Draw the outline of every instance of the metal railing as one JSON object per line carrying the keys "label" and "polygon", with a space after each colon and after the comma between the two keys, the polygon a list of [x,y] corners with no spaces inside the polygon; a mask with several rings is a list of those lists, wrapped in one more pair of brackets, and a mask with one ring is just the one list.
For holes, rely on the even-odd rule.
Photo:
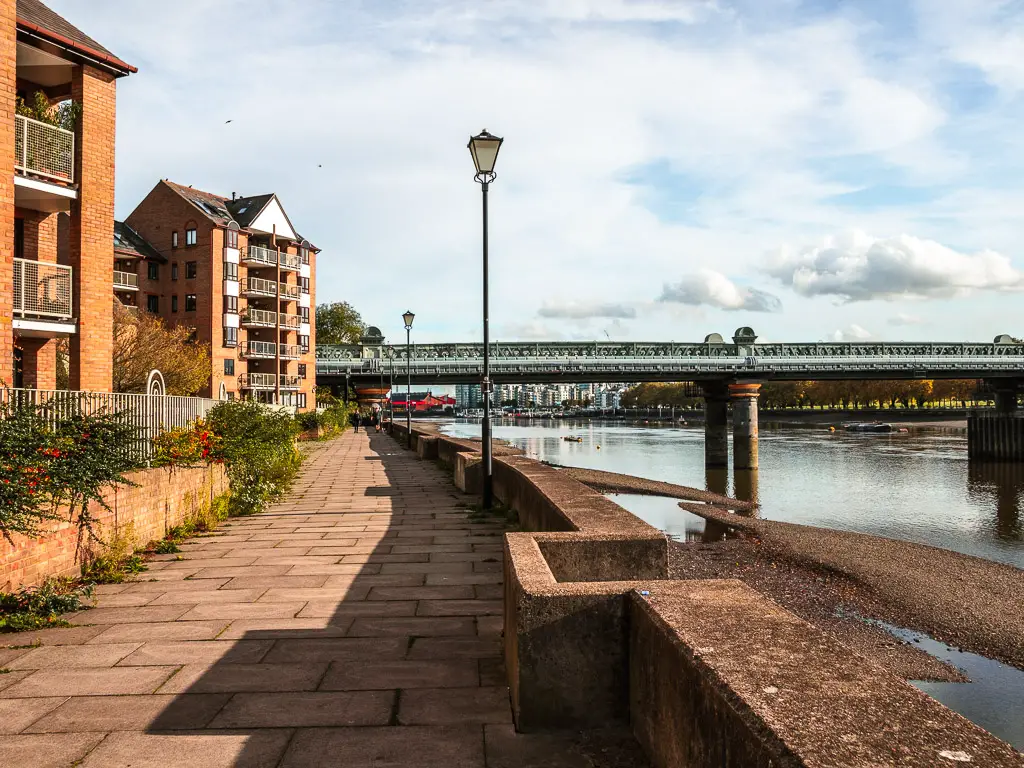
{"label": "metal railing", "polygon": [[116,414],[136,428],[136,438],[124,448],[128,455],[144,465],[152,457],[152,442],[160,434],[175,428],[187,427],[204,416],[221,401],[204,398],[122,393],[108,393],[60,390],[0,389],[0,405],[7,408],[35,406],[52,429],[60,422],[79,415]]}
{"label": "metal railing", "polygon": [[134,290],[138,290],[139,280],[138,275],[134,273],[115,270],[113,274],[113,282],[115,287],[120,288]]}
{"label": "metal railing", "polygon": [[[242,389],[250,389],[271,390],[275,389],[275,375],[271,373],[249,373],[239,376],[239,384]],[[284,374],[279,375],[281,389],[299,389],[301,379],[297,376]]]}
{"label": "metal railing", "polygon": [[298,299],[300,292],[300,285],[293,285],[282,282],[280,284],[280,296],[285,298],[294,299]]}
{"label": "metal railing", "polygon": [[[277,321],[277,313],[269,310],[263,310],[252,308],[246,308],[240,316],[240,321],[243,326],[270,327],[276,327]],[[289,329],[299,329],[301,321],[300,316],[295,315],[281,314],[281,327]]]}
{"label": "metal railing", "polygon": [[277,297],[277,287],[275,281],[252,277],[247,277],[243,284],[243,293],[248,294],[256,294],[264,296],[273,297]]}
{"label": "metal railing", "polygon": [[[242,348],[242,353],[243,357],[267,358],[276,358],[276,353],[275,345],[273,342],[259,341],[247,341]],[[297,345],[279,344],[281,358],[288,359],[294,359],[300,357],[301,353],[301,348]]]}
{"label": "metal railing", "polygon": [[20,115],[15,115],[15,167],[20,171],[70,183],[74,181],[74,133],[70,131]]}
{"label": "metal railing", "polygon": [[65,265],[15,258],[13,262],[13,310],[16,315],[69,320],[73,317],[72,306],[72,268]]}
{"label": "metal railing", "polygon": [[[255,245],[249,245],[241,257],[244,262],[272,266],[278,266],[278,252],[267,247]],[[282,251],[280,255],[280,265],[282,269],[287,269],[298,271],[300,267],[300,257],[296,254],[290,254]]]}

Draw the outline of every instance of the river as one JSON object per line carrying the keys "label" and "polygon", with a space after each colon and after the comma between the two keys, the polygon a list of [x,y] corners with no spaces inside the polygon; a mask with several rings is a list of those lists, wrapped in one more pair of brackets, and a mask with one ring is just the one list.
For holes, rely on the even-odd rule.
{"label": "river", "polygon": [[[921,428],[902,434],[829,433],[824,426],[761,428],[760,465],[755,489],[729,486],[729,491],[744,497],[754,490],[763,518],[896,538],[935,546],[1024,568],[1024,521],[1021,514],[1024,492],[1024,464],[978,465],[968,464],[965,431]],[[717,480],[706,477],[703,462],[703,427],[678,427],[591,421],[526,423],[498,420],[494,426],[494,438],[514,444],[532,457],[558,464],[605,470],[703,488]],[[684,539],[698,535],[704,521],[680,510],[672,500],[623,496],[621,504],[674,537]],[[479,422],[457,420],[443,425],[446,433],[462,437],[479,436]],[[562,436],[579,436],[583,442],[565,442]]]}

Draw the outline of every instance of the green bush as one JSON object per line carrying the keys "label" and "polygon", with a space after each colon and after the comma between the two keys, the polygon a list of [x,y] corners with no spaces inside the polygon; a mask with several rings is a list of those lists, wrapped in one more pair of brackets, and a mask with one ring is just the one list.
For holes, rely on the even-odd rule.
{"label": "green bush", "polygon": [[308,411],[297,414],[295,418],[301,430],[305,431],[319,429],[322,437],[333,437],[347,429],[350,424],[350,416],[356,409],[355,404],[347,404],[334,401],[322,411]]}
{"label": "green bush", "polygon": [[290,414],[250,401],[228,401],[218,405],[209,412],[206,425],[219,439],[213,458],[224,460],[231,487],[229,512],[234,515],[257,513],[281,496],[297,472],[301,459],[294,443],[299,427],[298,422]]}
{"label": "green bush", "polygon": [[61,626],[67,626],[67,622],[60,619],[59,614],[80,610],[87,607],[82,599],[92,597],[93,589],[91,585],[83,586],[72,580],[64,578],[51,578],[38,587],[26,587],[14,593],[0,593],[0,632],[14,632]]}

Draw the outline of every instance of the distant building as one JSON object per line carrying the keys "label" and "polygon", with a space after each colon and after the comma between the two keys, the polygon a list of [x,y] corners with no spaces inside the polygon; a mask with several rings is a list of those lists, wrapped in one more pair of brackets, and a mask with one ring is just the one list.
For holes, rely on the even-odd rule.
{"label": "distant building", "polygon": [[457,407],[462,408],[481,408],[483,404],[482,392],[480,384],[458,384],[455,388],[455,399]]}

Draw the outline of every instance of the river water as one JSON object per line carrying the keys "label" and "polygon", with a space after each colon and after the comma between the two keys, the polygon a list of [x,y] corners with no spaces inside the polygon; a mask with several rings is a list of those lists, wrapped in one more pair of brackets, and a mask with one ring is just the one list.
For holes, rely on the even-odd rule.
{"label": "river water", "polygon": [[[884,536],[936,546],[1024,568],[1024,464],[974,465],[967,461],[966,431],[916,428],[905,434],[829,433],[824,426],[761,428],[760,439],[760,469],[754,483],[749,475],[739,477],[739,489],[725,476],[705,477],[702,427],[645,426],[608,422],[495,422],[494,437],[523,449],[532,457],[558,464],[605,470],[720,491],[723,485],[743,499],[755,494],[763,518]],[[703,528],[703,521],[678,509],[673,500],[622,496],[620,502],[652,524],[680,539],[694,536]],[[444,425],[445,433],[466,437],[479,436],[479,423],[460,420]],[[563,436],[579,436],[583,442],[564,442]]]}

